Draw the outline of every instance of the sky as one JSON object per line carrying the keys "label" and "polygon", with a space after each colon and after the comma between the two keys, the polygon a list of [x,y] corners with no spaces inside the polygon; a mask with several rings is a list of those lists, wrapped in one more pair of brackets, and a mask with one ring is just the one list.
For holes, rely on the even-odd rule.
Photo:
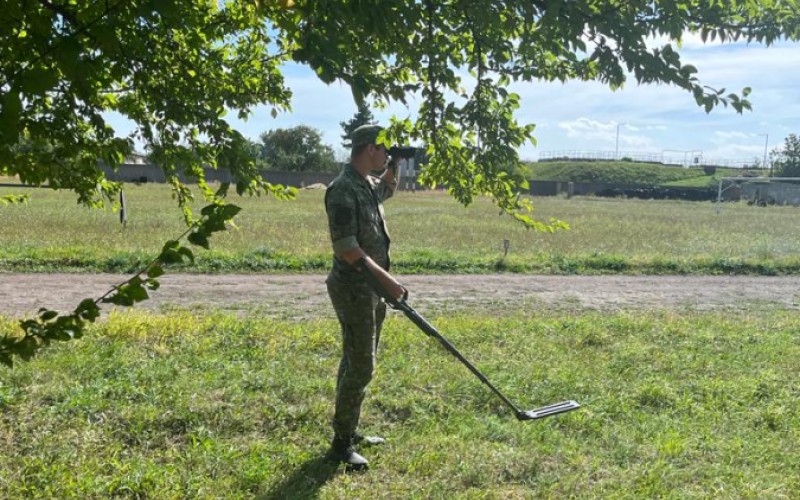
{"label": "sky", "polygon": [[[691,94],[679,88],[663,85],[639,85],[631,77],[622,90],[613,91],[599,82],[536,83],[512,84],[509,89],[521,95],[521,106],[516,115],[521,122],[535,124],[536,145],[528,144],[518,151],[522,159],[535,160],[549,156],[587,152],[616,156],[643,157],[677,163],[697,162],[736,166],[756,161],[763,162],[764,154],[781,145],[789,133],[800,134],[800,43],[779,42],[769,47],[742,42],[705,44],[695,35],[687,35],[680,50],[683,64],[694,64],[699,70],[697,76],[704,85],[738,93],[745,87],[751,87],[750,99],[754,110],[739,114],[731,108],[717,107],[709,114],[696,104]],[[349,87],[344,83],[322,84],[312,72],[303,66],[291,65],[284,68],[284,75],[293,93],[292,110],[273,119],[268,108],[257,107],[247,121],[238,120],[235,113],[229,113],[231,124],[245,135],[254,139],[267,130],[303,125],[314,127],[322,133],[324,143],[332,145],[341,159],[347,155],[341,147],[341,122],[352,118],[356,109]],[[414,116],[416,110],[397,104],[384,111],[372,110],[377,121],[385,123],[392,114],[402,117]]]}

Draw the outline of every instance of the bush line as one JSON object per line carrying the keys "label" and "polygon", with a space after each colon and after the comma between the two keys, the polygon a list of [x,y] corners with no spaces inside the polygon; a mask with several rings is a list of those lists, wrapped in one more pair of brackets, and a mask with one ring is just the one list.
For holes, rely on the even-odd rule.
{"label": "bush line", "polygon": [[[525,274],[573,274],[577,275],[606,274],[699,275],[758,275],[767,276],[800,274],[800,258],[758,259],[701,256],[687,259],[676,259],[657,256],[645,258],[614,255],[590,255],[586,256],[544,255],[530,260],[511,259],[505,260],[425,256],[421,257],[396,258],[392,265],[397,273],[418,274],[487,274],[501,272]],[[212,255],[197,255],[194,265],[170,265],[171,272],[201,273],[270,273],[327,272],[330,266],[330,258],[326,256],[296,256],[285,254],[262,255]],[[83,272],[130,273],[146,264],[147,255],[138,254],[118,254],[110,258],[93,258],[85,256],[78,258],[15,256],[0,258],[0,268],[5,272]]]}

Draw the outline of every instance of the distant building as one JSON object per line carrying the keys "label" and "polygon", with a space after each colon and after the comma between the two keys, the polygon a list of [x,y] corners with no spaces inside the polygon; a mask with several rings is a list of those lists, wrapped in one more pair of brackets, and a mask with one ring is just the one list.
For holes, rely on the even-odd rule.
{"label": "distant building", "polygon": [[147,164],[147,156],[143,154],[134,152],[126,156],[123,161],[123,164],[131,164],[140,165]]}

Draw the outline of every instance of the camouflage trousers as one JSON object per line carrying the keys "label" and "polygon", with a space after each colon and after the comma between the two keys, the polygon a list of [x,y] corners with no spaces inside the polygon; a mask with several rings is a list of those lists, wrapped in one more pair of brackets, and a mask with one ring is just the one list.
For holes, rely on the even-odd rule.
{"label": "camouflage trousers", "polygon": [[328,292],[341,327],[343,348],[343,353],[338,370],[335,409],[333,427],[335,437],[349,440],[358,427],[362,403],[366,393],[366,387],[372,378],[376,364],[376,353],[382,326],[386,313],[386,306],[366,284],[346,284],[330,278],[327,282]]}

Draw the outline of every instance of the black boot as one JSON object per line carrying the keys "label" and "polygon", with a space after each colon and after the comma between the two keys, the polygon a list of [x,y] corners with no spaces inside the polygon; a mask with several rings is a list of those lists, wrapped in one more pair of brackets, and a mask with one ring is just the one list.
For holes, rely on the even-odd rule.
{"label": "black boot", "polygon": [[351,442],[355,445],[363,445],[367,446],[380,445],[385,444],[386,440],[382,437],[376,436],[365,436],[357,432],[352,435]]}
{"label": "black boot", "polygon": [[347,468],[351,470],[366,470],[368,467],[368,461],[361,455],[355,451],[352,444],[349,440],[334,438],[332,444],[329,457],[333,460],[346,464]]}

